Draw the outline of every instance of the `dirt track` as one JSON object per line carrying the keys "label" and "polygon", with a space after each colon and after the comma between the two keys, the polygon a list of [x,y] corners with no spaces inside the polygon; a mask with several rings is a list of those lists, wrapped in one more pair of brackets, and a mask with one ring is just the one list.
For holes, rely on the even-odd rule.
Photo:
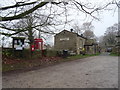
{"label": "dirt track", "polygon": [[44,68],[36,70],[26,72],[22,73],[16,73],[8,75],[4,75],[2,79],[3,79],[3,88],[117,88],[118,86],[118,57],[112,56],[102,55],[100,56],[96,56],[83,59],[67,62],[62,63],[57,65],[51,66]]}

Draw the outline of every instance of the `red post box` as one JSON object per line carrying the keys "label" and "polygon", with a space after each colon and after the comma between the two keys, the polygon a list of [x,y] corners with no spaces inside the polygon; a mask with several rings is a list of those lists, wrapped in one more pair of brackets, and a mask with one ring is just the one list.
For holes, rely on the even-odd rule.
{"label": "red post box", "polygon": [[31,45],[31,51],[34,51],[34,45]]}

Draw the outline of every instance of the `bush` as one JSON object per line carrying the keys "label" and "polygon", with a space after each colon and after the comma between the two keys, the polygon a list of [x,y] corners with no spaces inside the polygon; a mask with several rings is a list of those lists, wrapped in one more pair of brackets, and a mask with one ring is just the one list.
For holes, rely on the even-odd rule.
{"label": "bush", "polygon": [[36,50],[33,52],[32,59],[37,59],[42,57],[42,51],[40,50]]}
{"label": "bush", "polygon": [[50,57],[57,56],[57,51],[53,50],[47,50],[46,52],[46,56]]}
{"label": "bush", "polygon": [[42,57],[42,56],[45,57],[51,57],[58,56],[58,55],[57,51],[51,50],[46,50],[40,51],[42,50],[36,50],[31,53],[30,49],[25,49],[22,51],[16,51],[11,48],[4,48],[2,52],[2,54],[4,57],[11,58],[12,57],[13,58],[26,59],[38,59]]}
{"label": "bush", "polygon": [[2,56],[9,57],[14,57],[13,50],[12,48],[3,48],[2,51]]}
{"label": "bush", "polygon": [[21,51],[22,55],[22,58],[27,59],[37,59],[42,57],[42,52],[40,50],[36,50],[31,52],[30,49],[24,49],[22,53]]}
{"label": "bush", "polygon": [[14,50],[11,48],[3,48],[2,51],[2,56],[6,58],[15,58],[28,59],[32,59],[30,58],[34,59],[32,58],[36,59],[41,57],[41,51],[34,51],[31,55],[31,51],[29,49],[25,49],[22,51],[18,51]]}

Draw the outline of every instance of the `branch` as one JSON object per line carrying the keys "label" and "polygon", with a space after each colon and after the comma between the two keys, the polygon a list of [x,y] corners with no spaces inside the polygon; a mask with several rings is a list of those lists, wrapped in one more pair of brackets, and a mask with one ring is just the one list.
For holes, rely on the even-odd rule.
{"label": "branch", "polygon": [[18,31],[22,29],[13,29],[5,27],[0,26],[0,28],[12,31]]}
{"label": "branch", "polygon": [[[99,21],[99,18],[96,17],[92,15],[93,12],[89,12],[87,10],[85,10],[86,7],[80,3],[76,1],[75,1],[75,3],[74,3],[79,10],[91,16],[92,17],[98,20]],[[77,6],[77,4],[80,6],[80,8]],[[80,8],[82,9],[80,10]],[[76,4],[76,3],[78,3]],[[87,9],[88,9],[88,8]],[[92,8],[91,9],[92,9]]]}
{"label": "branch", "polygon": [[51,32],[51,33],[46,31],[40,30],[42,29],[34,28],[37,30],[44,33],[52,34],[56,34],[57,33]]}
{"label": "branch", "polygon": [[[20,19],[29,14],[33,12],[37,9],[44,6],[45,5],[49,3],[50,2],[42,2],[40,3],[34,7],[20,14],[14,16],[8,17],[0,17],[1,18],[3,19],[0,21],[10,21],[8,20],[12,21],[10,20]],[[7,7],[0,8],[5,10],[6,9],[17,7],[15,6],[9,6]],[[51,2],[51,4],[56,4],[56,5],[61,3],[63,2],[57,2],[59,3],[55,2]],[[33,3],[36,3],[34,2],[30,3],[29,4],[29,5]],[[24,4],[21,5],[24,6]],[[19,4],[18,6],[20,6]],[[27,2],[27,4],[28,4],[28,3]],[[25,5],[26,5],[26,4],[25,3]]]}
{"label": "branch", "polygon": [[0,32],[0,34],[7,36],[9,36],[9,37],[13,35],[15,35],[21,32],[28,31],[26,30],[20,30],[20,31],[10,34],[2,32]]}
{"label": "branch", "polygon": [[47,4],[48,3],[50,2],[42,2],[40,3],[34,7],[30,9],[29,10],[17,15],[9,17],[1,17],[2,19],[2,21],[7,21],[11,20],[20,19],[29,14],[33,12],[37,9]]}
{"label": "branch", "polygon": [[24,29],[25,30],[27,28],[18,29],[14,29],[6,27],[5,25],[0,23],[0,25],[3,25],[1,26],[0,27],[0,28],[5,29],[11,31],[20,31]]}
{"label": "branch", "polygon": [[104,9],[108,7],[109,5],[114,4],[116,3],[113,2],[111,2],[107,4],[106,5],[100,8],[100,7],[95,9],[92,11],[90,12],[93,13],[96,11],[99,11]]}
{"label": "branch", "polygon": [[16,3],[15,5],[4,7],[0,8],[0,10],[5,10],[18,7],[28,5],[35,4],[37,2],[29,2],[31,3],[26,3],[22,4]]}

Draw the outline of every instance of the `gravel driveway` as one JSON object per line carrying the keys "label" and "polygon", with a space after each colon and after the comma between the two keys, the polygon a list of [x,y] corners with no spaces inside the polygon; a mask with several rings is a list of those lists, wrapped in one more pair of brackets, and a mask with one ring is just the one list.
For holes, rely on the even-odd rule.
{"label": "gravel driveway", "polygon": [[3,88],[117,88],[118,86],[118,57],[114,56],[103,55],[99,56],[96,56],[78,60],[66,62],[52,66],[47,67],[36,70],[26,72],[22,73],[16,73],[8,75],[4,75],[2,79],[3,79],[2,84]]}

